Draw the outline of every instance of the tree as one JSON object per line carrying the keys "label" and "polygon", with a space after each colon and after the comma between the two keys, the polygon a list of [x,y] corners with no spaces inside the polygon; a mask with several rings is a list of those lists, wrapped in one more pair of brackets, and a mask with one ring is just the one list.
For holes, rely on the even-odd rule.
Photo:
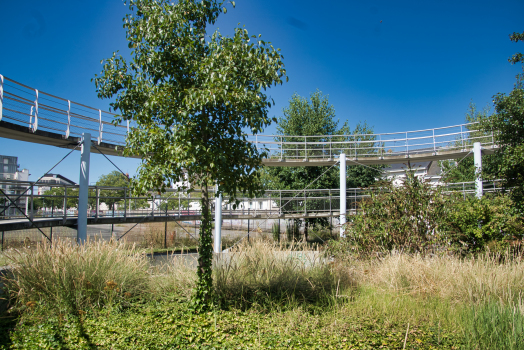
{"label": "tree", "polygon": [[261,192],[258,169],[267,152],[259,152],[254,145],[247,142],[246,129],[255,135],[271,123],[267,109],[274,103],[264,91],[274,84],[281,84],[286,75],[280,52],[259,36],[250,36],[245,28],[237,26],[232,37],[224,36],[217,31],[208,36],[208,26],[215,23],[223,8],[224,0],[181,0],[174,4],[167,0],[129,0],[129,7],[132,13],[125,16],[124,26],[132,58],[131,62],[116,54],[103,62],[103,72],[95,80],[99,98],[117,98],[111,105],[121,116],[117,121],[130,120],[132,126],[123,155],[134,155],[142,158],[138,174],[132,181],[133,190],[139,193],[152,189],[162,192],[173,183],[187,180],[189,187],[201,186],[202,224],[199,244],[198,277],[195,299],[195,310],[207,310],[212,304],[212,237],[208,185],[218,183],[218,193],[224,193],[235,200],[239,192],[251,196]]}
{"label": "tree", "polygon": [[[495,136],[495,140],[499,147],[494,154],[498,157],[500,162],[497,167],[496,176],[502,179],[504,188],[511,189],[510,193],[520,210],[523,210],[524,200],[524,72],[517,76],[517,81],[513,89],[509,94],[499,93],[494,96],[495,114],[488,118],[481,120],[481,128],[486,132],[493,132]],[[524,63],[523,55],[518,53],[509,58],[509,61],[514,64],[520,62]],[[513,33],[510,37],[511,40],[517,42],[524,41],[524,33]]]}
{"label": "tree", "polygon": [[[446,160],[440,161],[440,166],[444,175],[443,180],[449,182],[466,182],[475,181],[477,175],[473,157],[469,156],[457,162],[456,160]],[[475,103],[470,102],[468,111],[465,116],[466,123],[478,123],[491,117],[491,107],[487,106],[481,110],[477,110]],[[482,160],[483,176],[487,178],[496,178],[498,165],[501,159],[495,155],[483,155]],[[479,129],[479,124],[474,124],[468,127],[471,139],[481,141],[483,137],[489,138],[485,141],[491,142],[491,131],[487,132],[482,130],[478,131],[473,131]],[[473,148],[473,142],[463,145],[462,139],[458,139],[453,146]]]}
{"label": "tree", "polygon": [[[370,145],[374,144],[374,136],[356,136],[356,134],[370,134],[374,131],[365,123],[358,123],[352,135],[346,121],[339,129],[338,123],[335,119],[335,109],[329,102],[329,97],[318,90],[311,94],[309,100],[295,93],[289,101],[289,106],[283,109],[283,116],[278,119],[277,134],[282,136],[283,142],[298,144],[283,145],[283,153],[285,157],[294,158],[305,158],[324,157],[329,150],[319,145],[315,147],[309,146],[307,148],[299,143],[305,141],[304,136],[324,135],[313,138],[307,138],[308,142],[329,143],[329,140],[336,141],[370,141]],[[277,189],[286,190],[301,190],[315,181],[308,189],[339,189],[339,167],[330,168],[326,166],[313,166],[311,167],[272,167],[264,170],[262,178],[266,186]],[[380,174],[376,169],[380,167],[365,167],[356,165],[349,167],[347,174],[347,184],[348,188],[365,186],[366,187],[373,183]],[[327,225],[327,218],[307,218],[306,223],[306,240],[308,226],[316,224]],[[296,201],[285,205],[284,210],[296,210],[300,203]],[[314,210],[315,204],[322,207],[323,203],[307,200],[307,207]],[[280,142],[280,136],[275,140]],[[336,137],[332,135],[343,135]]]}
{"label": "tree", "polygon": [[128,177],[124,175],[118,170],[114,170],[108,174],[101,175],[96,183],[96,186],[112,187],[115,189],[100,189],[100,200],[105,203],[111,208],[115,204],[124,204],[124,196],[130,197],[130,191],[123,189],[129,187],[129,181]]}
{"label": "tree", "polygon": [[[50,196],[48,197],[35,197],[33,204],[33,208],[36,210],[42,208],[47,208],[51,207],[58,208],[63,208],[63,203],[65,188],[61,186],[57,187],[53,187],[43,193],[43,196]],[[77,188],[67,188],[66,210],[69,208],[78,208],[78,198],[79,192]]]}

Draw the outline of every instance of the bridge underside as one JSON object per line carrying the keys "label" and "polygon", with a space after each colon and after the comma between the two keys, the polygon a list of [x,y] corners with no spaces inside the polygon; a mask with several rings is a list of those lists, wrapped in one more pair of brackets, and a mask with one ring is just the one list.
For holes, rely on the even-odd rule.
{"label": "bridge underside", "polygon": [[[408,153],[403,152],[401,153],[384,154],[380,156],[353,157],[347,153],[346,158],[348,165],[361,164],[369,165],[378,164],[394,164],[408,162],[419,162],[462,158],[470,153],[471,149],[441,149],[433,152],[425,150],[413,150]],[[40,130],[32,133],[27,126],[23,126],[4,121],[0,121],[0,137],[35,143],[45,144],[62,148],[72,149],[78,145],[81,140],[79,137],[70,137],[67,139],[61,134]],[[330,166],[337,163],[337,159],[321,158],[300,159],[287,157],[285,159],[275,158],[268,158],[263,160],[264,166],[281,167],[314,166]],[[123,150],[123,146],[116,145],[102,142],[98,147],[105,155],[122,156]],[[490,154],[494,152],[495,148],[483,148],[483,153]],[[96,148],[92,148],[90,152],[99,153]],[[131,158],[140,158],[137,156]]]}

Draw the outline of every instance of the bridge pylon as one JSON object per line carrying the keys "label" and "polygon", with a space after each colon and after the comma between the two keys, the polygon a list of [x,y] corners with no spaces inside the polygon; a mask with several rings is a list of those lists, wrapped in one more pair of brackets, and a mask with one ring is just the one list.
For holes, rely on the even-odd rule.
{"label": "bridge pylon", "polygon": [[81,158],[80,166],[79,189],[78,217],[77,226],[77,243],[80,244],[84,243],[87,239],[87,222],[88,200],[89,173],[90,163],[91,135],[90,133],[82,133]]}

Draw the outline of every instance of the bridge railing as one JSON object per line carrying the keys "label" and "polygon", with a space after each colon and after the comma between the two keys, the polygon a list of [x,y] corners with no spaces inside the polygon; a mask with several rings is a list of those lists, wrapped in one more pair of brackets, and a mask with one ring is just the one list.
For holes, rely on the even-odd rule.
{"label": "bridge railing", "polygon": [[[293,136],[275,135],[251,135],[247,138],[260,150],[267,150],[271,159],[320,159],[324,160],[335,159],[342,153],[353,159],[372,157],[407,156],[419,153],[434,153],[452,151],[470,150],[474,142],[481,142],[483,147],[491,147],[495,145],[494,135],[479,132],[475,123],[471,123],[430,129],[391,133],[344,135]],[[116,125],[113,124],[116,114],[65,99],[30,87],[0,75],[0,95],[2,103],[0,107],[0,120],[27,127],[30,132],[42,130],[61,135],[66,139],[72,136],[79,137],[85,132],[90,132],[94,141],[116,146],[125,146],[126,135],[133,125],[125,121]]]}
{"label": "bridge railing", "polygon": [[[129,217],[158,216],[170,216],[175,218],[193,220],[201,214],[200,199],[200,191],[195,191],[188,193],[171,189],[161,195],[153,195],[142,197],[131,196],[127,187],[90,186],[88,199],[90,208],[88,214],[90,218],[117,217],[125,219]],[[77,217],[78,193],[78,186],[8,180],[0,180],[0,188],[9,196],[0,196],[0,219],[25,219],[26,215],[32,219],[39,218],[55,218],[65,220],[72,217]],[[222,206],[223,215],[234,215],[246,217],[254,216],[269,218],[292,214],[297,216],[320,215],[324,214],[335,215],[340,211],[340,191],[336,189],[315,189],[313,190],[267,190],[263,196],[251,198],[241,196],[235,203],[225,197]],[[349,213],[356,213],[359,209],[361,200],[369,197],[373,192],[382,189],[374,188],[351,188],[346,190],[346,207]],[[464,197],[475,195],[475,182],[463,182],[459,183],[445,184],[447,192],[460,192]],[[502,190],[500,180],[484,182],[484,192],[492,192]],[[214,202],[211,206],[211,211],[214,212]],[[209,196],[214,197],[213,189]],[[13,200],[16,206],[10,204]]]}

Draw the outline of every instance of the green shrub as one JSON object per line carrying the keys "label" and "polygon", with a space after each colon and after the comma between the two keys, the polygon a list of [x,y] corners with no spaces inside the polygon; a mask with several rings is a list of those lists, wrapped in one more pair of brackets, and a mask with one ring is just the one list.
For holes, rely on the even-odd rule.
{"label": "green shrub", "polygon": [[327,226],[317,223],[309,229],[309,240],[315,242],[325,242],[333,239],[330,226]]}
{"label": "green shrub", "polygon": [[16,251],[6,254],[13,268],[11,276],[3,278],[6,290],[19,307],[24,308],[44,307],[50,310],[56,309],[67,312],[76,312],[83,309],[111,304],[142,295],[148,292],[148,284],[149,278],[147,272],[149,265],[147,258],[132,249],[126,248],[124,244],[103,242],[91,242],[80,245],[55,241],[52,246],[41,244],[32,250],[27,250],[22,254]]}
{"label": "green shrub", "polygon": [[424,252],[429,248],[433,248],[441,242],[440,230],[446,210],[446,202],[441,187],[434,187],[427,181],[414,175],[414,171],[407,170],[403,186],[395,186],[391,182],[387,183],[379,190],[370,192],[370,197],[365,199],[360,204],[361,214],[352,216],[350,223],[346,224],[345,234],[353,249],[359,252],[368,254],[372,252],[397,250],[408,252]]}
{"label": "green shrub", "polygon": [[523,239],[524,229],[522,218],[518,215],[513,213],[514,203],[508,196],[485,196],[479,199],[474,197],[463,200],[455,200],[451,206],[447,217],[450,236],[452,236],[456,246],[465,251],[470,252],[478,252],[484,250],[487,246],[492,251],[500,252],[506,249],[511,241]]}

